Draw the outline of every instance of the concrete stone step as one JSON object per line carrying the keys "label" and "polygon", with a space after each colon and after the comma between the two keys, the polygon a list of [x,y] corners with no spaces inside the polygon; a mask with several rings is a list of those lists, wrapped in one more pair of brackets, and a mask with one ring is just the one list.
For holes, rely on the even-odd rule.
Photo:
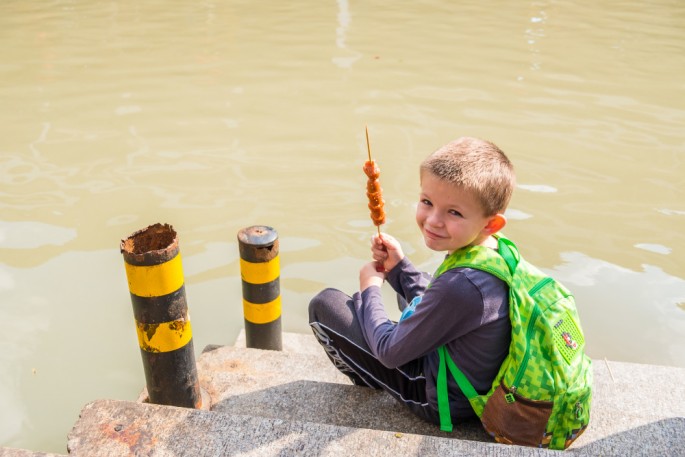
{"label": "concrete stone step", "polygon": [[[396,457],[400,455],[431,456],[559,456],[558,451],[431,436],[339,426],[294,420],[285,420],[112,400],[99,400],[85,406],[68,439],[69,455],[73,457],[111,457],[134,456],[163,457],[191,456],[195,457],[235,455],[248,456],[316,456],[365,455]],[[609,435],[584,445],[575,444],[564,453],[575,456],[682,456],[682,438],[685,427],[685,418],[675,418],[670,420],[660,421],[615,435]]]}
{"label": "concrete stone step", "polygon": [[68,439],[68,448],[70,457],[120,457],[125,456],[176,457],[231,456],[235,455],[260,457],[283,456],[365,456],[394,457],[406,455],[425,456],[455,456],[478,455],[523,457],[558,455],[555,451],[502,445],[411,434],[319,424],[305,421],[290,421],[130,402],[110,400],[99,400],[85,406]]}
{"label": "concrete stone step", "polygon": [[[271,351],[225,346],[207,348],[198,359],[198,371],[201,386],[211,397],[211,411],[287,420],[303,420],[325,424],[428,435],[446,435],[436,427],[418,418],[384,392],[352,385],[348,378],[338,372],[326,358],[302,353]],[[489,441],[479,422],[474,420],[465,423],[454,436],[472,440]]]}

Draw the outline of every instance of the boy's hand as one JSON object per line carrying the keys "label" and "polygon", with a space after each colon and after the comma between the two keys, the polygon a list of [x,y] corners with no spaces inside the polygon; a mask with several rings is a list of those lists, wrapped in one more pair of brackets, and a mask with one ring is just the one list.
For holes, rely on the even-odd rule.
{"label": "boy's hand", "polygon": [[371,286],[376,286],[381,287],[384,281],[387,274],[385,272],[381,272],[377,271],[377,265],[375,262],[371,262],[364,265],[360,270],[359,276],[360,286],[360,291],[363,291],[367,288]]}
{"label": "boy's hand", "polygon": [[374,235],[372,238],[371,245],[372,257],[386,272],[391,270],[404,258],[404,254],[398,241],[393,237],[384,233],[380,235]]}

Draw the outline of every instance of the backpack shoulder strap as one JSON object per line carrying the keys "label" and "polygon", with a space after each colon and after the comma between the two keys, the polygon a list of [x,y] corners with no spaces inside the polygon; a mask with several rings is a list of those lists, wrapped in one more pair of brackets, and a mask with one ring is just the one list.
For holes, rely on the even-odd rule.
{"label": "backpack shoulder strap", "polygon": [[440,423],[440,430],[448,432],[453,431],[447,391],[447,369],[448,369],[462,391],[474,408],[474,410],[482,409],[485,406],[478,407],[479,401],[479,395],[470,382],[463,373],[456,365],[449,355],[445,346],[438,347],[439,361],[439,366],[437,378],[437,390],[438,408]]}
{"label": "backpack shoulder strap", "polygon": [[513,275],[521,259],[518,250],[513,242],[502,236],[498,236],[498,251],[482,246],[468,246],[458,250],[449,255],[442,263],[435,272],[434,277],[438,277],[446,271],[454,268],[465,267],[478,269],[489,273],[497,277],[511,286]]}

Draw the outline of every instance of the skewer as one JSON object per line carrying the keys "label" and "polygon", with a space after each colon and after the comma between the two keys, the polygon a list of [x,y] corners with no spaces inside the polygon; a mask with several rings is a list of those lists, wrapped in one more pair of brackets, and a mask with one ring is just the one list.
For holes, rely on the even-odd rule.
{"label": "skewer", "polygon": [[[368,160],[371,161],[372,161],[371,153],[370,148],[369,136],[368,131],[368,126],[365,126],[366,139],[368,156]],[[378,233],[379,237],[381,234],[380,230],[380,226],[377,226]]]}
{"label": "skewer", "polygon": [[365,126],[366,134],[366,142],[367,144],[368,158],[370,162],[372,160],[371,155],[369,139],[368,130],[368,126]]}

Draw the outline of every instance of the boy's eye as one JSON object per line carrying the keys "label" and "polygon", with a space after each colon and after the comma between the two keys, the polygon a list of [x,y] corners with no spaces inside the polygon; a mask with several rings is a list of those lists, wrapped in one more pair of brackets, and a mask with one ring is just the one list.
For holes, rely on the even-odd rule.
{"label": "boy's eye", "polygon": [[463,217],[463,216],[459,211],[455,210],[449,210],[449,214],[459,217]]}
{"label": "boy's eye", "polygon": [[430,206],[432,206],[432,202],[430,200],[426,199],[421,199],[420,202],[425,205]]}

